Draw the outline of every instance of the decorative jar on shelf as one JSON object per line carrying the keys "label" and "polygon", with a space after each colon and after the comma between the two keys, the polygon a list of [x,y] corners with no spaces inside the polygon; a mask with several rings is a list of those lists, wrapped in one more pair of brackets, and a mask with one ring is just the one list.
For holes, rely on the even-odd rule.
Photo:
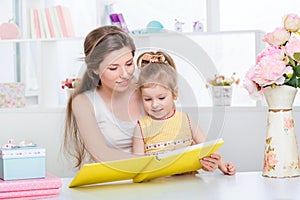
{"label": "decorative jar on shelf", "polygon": [[232,98],[232,86],[211,86],[212,97],[213,101],[213,105],[216,106],[231,106]]}
{"label": "decorative jar on shelf", "polygon": [[297,92],[297,88],[285,85],[272,87],[271,86],[264,88],[264,95],[269,108],[268,113],[268,118],[266,136],[266,143],[265,148],[264,159],[263,176],[268,177],[281,178],[299,176],[300,174],[300,167],[297,143],[294,127],[294,123],[292,111],[292,108],[295,96]]}

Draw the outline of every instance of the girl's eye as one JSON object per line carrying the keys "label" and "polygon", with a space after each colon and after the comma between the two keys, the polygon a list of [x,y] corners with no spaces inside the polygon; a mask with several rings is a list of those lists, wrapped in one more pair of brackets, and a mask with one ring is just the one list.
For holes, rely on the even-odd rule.
{"label": "girl's eye", "polygon": [[159,100],[164,100],[166,98],[164,97],[160,97]]}
{"label": "girl's eye", "polygon": [[144,101],[151,101],[151,98],[145,98]]}

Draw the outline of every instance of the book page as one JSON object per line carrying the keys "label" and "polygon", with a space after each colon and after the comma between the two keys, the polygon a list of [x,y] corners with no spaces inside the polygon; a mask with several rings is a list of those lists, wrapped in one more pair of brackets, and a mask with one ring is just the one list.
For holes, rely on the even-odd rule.
{"label": "book page", "polygon": [[156,157],[157,159],[151,161],[145,168],[143,172],[134,177],[133,182],[140,182],[160,177],[168,176],[188,172],[199,170],[202,166],[199,160],[204,157],[210,155],[214,152],[224,143],[222,139],[217,139],[219,140],[215,140],[203,143],[172,151],[160,155]]}

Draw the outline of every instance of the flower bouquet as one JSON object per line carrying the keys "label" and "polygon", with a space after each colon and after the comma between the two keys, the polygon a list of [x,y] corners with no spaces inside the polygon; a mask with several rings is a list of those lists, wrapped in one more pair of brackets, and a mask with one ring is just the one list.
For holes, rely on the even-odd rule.
{"label": "flower bouquet", "polygon": [[236,79],[235,76],[236,75],[235,72],[230,76],[232,77],[226,77],[223,75],[216,75],[212,78],[208,78],[207,81],[206,87],[209,87],[209,85],[214,86],[232,86],[230,85],[234,84],[238,85],[240,81],[240,79]]}
{"label": "flower bouquet", "polygon": [[78,84],[80,80],[79,78],[66,78],[65,80],[60,83],[62,84],[61,87],[62,89],[69,88],[69,89],[71,88],[75,88]]}
{"label": "flower bouquet", "polygon": [[226,77],[223,75],[215,75],[214,78],[209,78],[207,81],[206,87],[208,88],[210,87],[212,92],[213,102],[214,105],[217,106],[229,106],[231,105],[232,97],[232,85],[234,84],[238,85],[240,80],[235,78],[235,73],[234,73],[230,76],[232,77]]}
{"label": "flower bouquet", "polygon": [[265,88],[269,86],[274,87],[278,85],[286,85],[291,86],[296,88],[300,86],[300,38],[299,34],[300,24],[300,19],[297,15],[293,14],[288,14],[283,17],[283,27],[278,27],[272,32],[268,33],[264,36],[263,41],[268,43],[268,47],[266,48],[257,56],[255,65],[249,69],[245,76],[244,82],[244,86],[248,91],[250,96],[255,99],[259,99],[262,95]]}
{"label": "flower bouquet", "polygon": [[248,91],[251,97],[256,98],[260,98],[263,93],[268,105],[268,118],[264,159],[263,176],[275,178],[278,177],[282,178],[289,177],[300,176],[300,165],[297,144],[294,127],[294,122],[292,112],[292,106],[298,87],[300,87],[300,25],[300,18],[294,14],[289,14],[283,17],[283,27],[278,27],[273,32],[267,33],[262,40],[269,44],[257,57],[255,65],[249,69],[245,76],[244,86]]}
{"label": "flower bouquet", "polygon": [[62,84],[61,87],[62,89],[66,89],[68,99],[71,96],[74,90],[78,85],[81,79],[77,78],[67,78],[60,83]]}

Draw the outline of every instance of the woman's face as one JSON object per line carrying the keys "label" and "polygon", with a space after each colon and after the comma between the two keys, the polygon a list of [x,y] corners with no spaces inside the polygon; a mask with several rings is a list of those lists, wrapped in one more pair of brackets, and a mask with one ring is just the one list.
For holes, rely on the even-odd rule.
{"label": "woman's face", "polygon": [[112,52],[108,54],[100,65],[98,70],[94,73],[100,74],[99,75],[101,81],[102,87],[103,88],[110,91],[119,92],[125,91],[128,87],[132,78],[133,78],[133,75],[135,68],[132,52],[130,48],[126,47],[123,48]]}

